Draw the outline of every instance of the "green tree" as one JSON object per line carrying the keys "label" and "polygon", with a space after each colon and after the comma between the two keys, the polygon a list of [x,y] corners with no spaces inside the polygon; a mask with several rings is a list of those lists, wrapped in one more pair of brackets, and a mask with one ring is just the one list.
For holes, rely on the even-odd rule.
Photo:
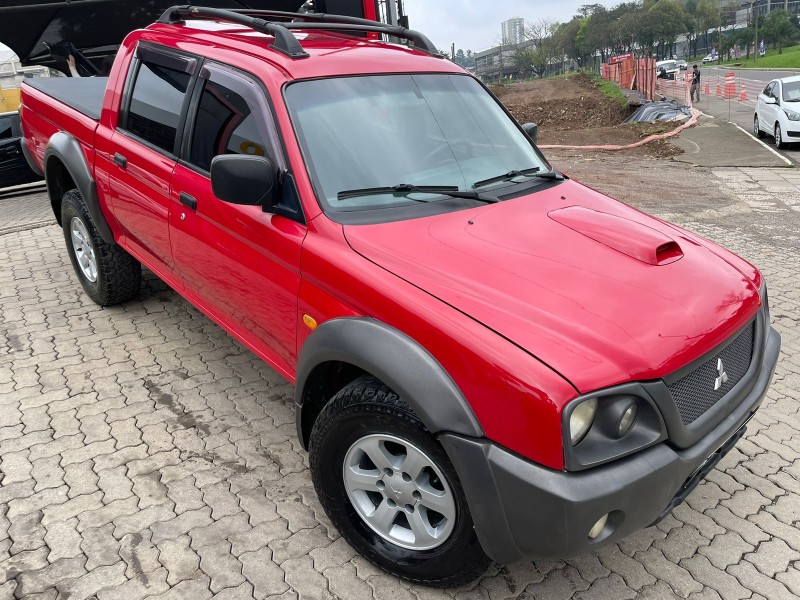
{"label": "green tree", "polygon": [[580,18],[576,17],[570,21],[559,26],[555,34],[555,44],[560,54],[582,65],[583,52],[578,42],[578,34],[580,30],[582,21]]}
{"label": "green tree", "polygon": [[798,29],[792,21],[791,14],[782,9],[776,9],[771,11],[764,20],[763,29],[764,36],[771,42],[777,46],[781,55],[784,44],[792,44],[798,37]]}
{"label": "green tree", "polygon": [[678,36],[686,32],[689,16],[684,7],[683,3],[678,0],[660,0],[649,9],[650,17],[648,24],[653,30],[653,37],[658,46],[658,56],[667,57],[672,54],[672,48]]}
{"label": "green tree", "polygon": [[553,64],[561,64],[556,36],[559,27],[558,23],[546,18],[542,18],[525,27],[524,36],[528,44],[516,54],[523,65],[529,65],[531,71],[541,78]]}
{"label": "green tree", "polygon": [[705,39],[705,46],[708,51],[710,49],[709,45],[708,34],[709,29],[715,28],[718,26],[720,18],[719,4],[718,0],[699,0],[695,10],[695,15],[696,21],[699,26],[700,31],[702,31]]}

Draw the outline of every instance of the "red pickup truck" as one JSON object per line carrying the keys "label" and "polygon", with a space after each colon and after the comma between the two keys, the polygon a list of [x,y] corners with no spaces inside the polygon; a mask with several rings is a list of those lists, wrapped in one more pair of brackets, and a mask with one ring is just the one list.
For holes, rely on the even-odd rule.
{"label": "red pickup truck", "polygon": [[[296,385],[297,431],[310,456],[312,480],[330,519],[352,546],[390,573],[431,585],[457,585],[476,578],[490,562],[584,553],[658,521],[685,498],[740,437],[766,393],[779,354],[780,336],[770,327],[766,286],[757,268],[714,244],[585,187],[555,170],[535,146],[535,126],[520,127],[479,81],[440,56],[422,33],[343,17],[174,7],[155,24],[126,37],[108,78],[25,81],[22,115],[27,158],[46,178],[50,199],[78,279],[92,300],[107,306],[136,296],[143,264]],[[408,43],[375,40],[377,32]]]}

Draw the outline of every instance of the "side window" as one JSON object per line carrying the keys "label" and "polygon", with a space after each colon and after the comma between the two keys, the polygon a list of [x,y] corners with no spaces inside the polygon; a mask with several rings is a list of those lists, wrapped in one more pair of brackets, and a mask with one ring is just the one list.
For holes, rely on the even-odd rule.
{"label": "side window", "polygon": [[764,93],[767,97],[773,97],[773,93],[775,85],[774,83],[771,83],[765,88]]}
{"label": "side window", "polygon": [[221,84],[207,79],[201,95],[191,140],[188,161],[196,166],[210,172],[211,162],[215,156],[223,154],[244,154],[262,156],[267,154],[266,143],[257,121],[260,116],[257,108],[251,106],[241,94]]}
{"label": "side window", "polygon": [[9,117],[0,117],[0,140],[10,139],[14,136],[12,130],[12,119]]}
{"label": "side window", "polygon": [[191,77],[188,73],[156,64],[145,60],[141,60],[132,89],[130,103],[124,128],[131,133],[156,146],[170,153],[174,153],[177,131],[186,94]]}

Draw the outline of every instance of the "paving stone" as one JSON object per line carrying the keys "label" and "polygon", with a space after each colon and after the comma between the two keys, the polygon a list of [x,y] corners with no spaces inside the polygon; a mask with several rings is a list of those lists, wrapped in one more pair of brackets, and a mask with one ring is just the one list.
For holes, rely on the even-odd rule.
{"label": "paving stone", "polygon": [[154,600],[184,600],[188,599],[195,600],[203,600],[211,598],[212,594],[209,589],[209,582],[208,577],[203,576],[198,578],[181,582],[163,594],[156,596],[150,596]]}
{"label": "paving stone", "polygon": [[[229,538],[232,543],[232,552],[234,556],[238,556],[245,552],[252,552],[276,540],[286,539],[291,535],[283,519],[275,521],[267,522],[242,533],[230,536]],[[316,548],[314,551],[324,550],[326,548]]]}
{"label": "paving stone", "polygon": [[728,567],[727,572],[734,576],[747,589],[760,594],[769,599],[790,598],[793,594],[780,582],[759,572],[754,565],[746,561],[744,561],[738,564]]}
{"label": "paving stone", "polygon": [[0,465],[0,471],[3,475],[2,479],[4,486],[16,482],[22,482],[31,479],[32,465],[28,458],[30,451],[26,449],[16,452],[9,452],[1,456]]}
{"label": "paving stone", "polygon": [[132,487],[133,483],[126,477],[126,468],[123,464],[116,467],[99,470],[98,482],[98,486],[103,492],[103,500],[107,505],[117,500],[123,500],[133,495]]}
{"label": "paving stone", "polygon": [[351,563],[346,563],[340,567],[332,567],[326,570],[324,574],[329,583],[329,590],[339,598],[351,600],[372,600],[373,597],[371,589],[364,580],[357,575],[355,566]]}
{"label": "paving stone", "polygon": [[196,574],[200,562],[200,558],[190,547],[190,540],[188,536],[183,536],[172,540],[167,540],[159,544],[159,561],[168,571],[167,581],[172,587],[181,581],[193,578]]}
{"label": "paving stone", "polygon": [[42,522],[46,526],[54,522],[62,522],[89,511],[93,511],[102,509],[103,505],[101,500],[103,495],[100,491],[96,491],[95,493],[74,497],[60,504],[44,507]]}
{"label": "paving stone", "polygon": [[46,526],[47,532],[44,539],[51,551],[47,558],[49,562],[54,563],[63,558],[76,558],[82,555],[80,546],[83,539],[76,529],[78,522],[76,518],[74,518],[64,521],[53,522]]}
{"label": "paving stone", "polygon": [[642,564],[622,553],[616,545],[613,544],[598,551],[597,554],[599,559],[604,566],[612,571],[621,575],[625,581],[626,585],[636,590],[655,583],[655,578],[647,572]]}
{"label": "paving stone", "polygon": [[709,545],[710,540],[702,536],[696,528],[687,524],[686,526],[671,530],[665,539],[655,541],[654,545],[662,551],[666,558],[673,562],[677,563],[684,558],[688,558],[694,555],[700,547]]}
{"label": "paving stone", "polygon": [[128,579],[125,583],[113,588],[107,588],[98,592],[97,597],[98,600],[136,600],[156,595],[162,594],[168,591],[170,587],[166,582],[167,572],[165,568],[162,567],[152,572],[144,573],[140,573]]}
{"label": "paving stone", "polygon": [[245,511],[249,516],[250,525],[254,527],[262,523],[275,520],[279,518],[276,505],[272,500],[267,497],[264,489],[256,489],[254,490],[241,490],[237,492],[241,509]]}
{"label": "paving stone", "polygon": [[120,517],[127,515],[132,515],[138,511],[138,498],[133,496],[122,500],[115,500],[98,509],[81,512],[78,516],[79,522],[78,531],[81,532],[89,528],[96,528],[110,523]]}
{"label": "paving stone", "polygon": [[144,475],[141,475],[133,478],[133,492],[139,499],[139,508],[143,509],[165,503],[167,500],[167,489],[165,485],[161,483],[159,472],[155,472]]}
{"label": "paving stone", "polygon": [[[211,509],[207,507],[197,510],[193,510],[185,512],[172,519],[154,524],[151,528],[153,532],[152,540],[154,544],[158,544],[163,540],[176,538],[182,535],[186,534],[195,529],[200,530],[214,523],[210,517]],[[219,539],[225,539],[224,535]]]}
{"label": "paving stone", "polygon": [[56,455],[51,457],[41,458],[32,462],[32,466],[31,477],[36,481],[34,491],[38,492],[45,489],[61,487],[64,483],[64,477],[65,471],[60,467],[60,455]]}
{"label": "paving stone", "polygon": [[36,550],[45,546],[45,537],[46,531],[41,522],[43,514],[39,509],[38,511],[23,515],[18,516],[12,520],[8,530],[8,535],[13,542],[9,553],[14,554],[25,551]]}
{"label": "paving stone", "polygon": [[[342,538],[339,538],[328,546],[311,550],[309,554],[313,561],[313,567],[319,572],[323,572],[331,567],[343,565],[356,555],[356,551]],[[577,560],[577,564],[573,564],[579,571],[583,570],[588,575],[604,572],[608,575],[608,572],[593,555],[587,555]],[[581,572],[585,579],[590,580]]]}
{"label": "paving stone", "polygon": [[753,592],[741,586],[738,580],[731,575],[714,567],[706,557],[698,554],[681,562],[681,566],[687,569],[697,581],[717,591],[724,600],[743,600],[749,598]]}
{"label": "paving stone", "polygon": [[753,488],[748,488],[735,494],[730,499],[722,501],[722,505],[727,507],[737,516],[744,518],[757,513],[764,507],[770,504],[770,501]]}
{"label": "paving stone", "polygon": [[626,599],[630,600],[634,600],[639,597],[637,592],[626,586],[623,580],[619,575],[612,574],[607,577],[596,580],[586,592],[580,592],[573,597],[577,600],[586,600],[598,598],[614,598],[620,600]]}
{"label": "paving stone", "polygon": [[585,591],[589,589],[589,583],[582,579],[577,570],[571,567],[567,567],[563,569],[556,570],[549,574],[542,582],[532,584],[526,588],[526,594],[534,598],[544,598],[556,600],[572,598],[577,592]]}
{"label": "paving stone", "polygon": [[189,476],[182,479],[166,483],[167,491],[167,495],[175,504],[175,512],[179,515],[187,511],[196,510],[204,507],[203,496],[203,492],[195,486],[195,482],[194,477]]}
{"label": "paving stone", "polygon": [[714,522],[719,524],[719,534],[725,533],[725,530],[732,531],[740,535],[745,542],[754,546],[769,539],[769,535],[749,521],[735,515],[727,507],[717,507],[708,511],[708,516],[714,520]]}
{"label": "paving stone", "polygon": [[100,566],[110,566],[118,562],[120,554],[120,544],[113,535],[113,524],[107,524],[101,527],[85,529],[81,533],[83,540],[80,546],[82,551],[87,557],[86,569],[91,571]]}
{"label": "paving stone", "polygon": [[6,515],[8,519],[13,521],[17,516],[21,515],[34,513],[52,505],[64,503],[67,499],[68,488],[64,486],[57,488],[46,489],[24,498],[16,498],[8,502],[8,511]]}
{"label": "paving stone", "polygon": [[115,528],[114,533],[115,537],[120,539],[130,533],[134,533],[148,528],[158,522],[167,521],[175,517],[171,502],[149,507],[129,515],[120,516],[114,519]]}
{"label": "paving stone", "polygon": [[211,579],[210,588],[212,592],[218,592],[224,589],[237,587],[246,580],[241,573],[242,567],[241,563],[231,555],[231,544],[223,541],[216,544],[199,548],[199,554],[201,558],[200,567]]}
{"label": "paving stone", "polygon": [[661,581],[666,582],[674,593],[683,598],[689,597],[691,593],[701,591],[704,586],[695,580],[690,572],[681,566],[665,557],[663,553],[657,548],[652,548],[642,553],[636,555],[636,557],[644,566],[647,571],[656,577]]}
{"label": "paving stone", "polygon": [[225,517],[205,527],[195,527],[189,533],[192,540],[192,547],[196,549],[203,546],[215,544],[231,536],[239,534],[251,529],[248,523],[247,515],[243,513],[238,513],[237,515]]}
{"label": "paving stone", "polygon": [[15,593],[20,597],[41,593],[61,582],[72,578],[76,578],[86,573],[84,566],[86,559],[82,556],[72,558],[66,558],[51,562],[48,566],[36,571],[26,571],[18,575],[17,580],[18,586]]}
{"label": "paving stone", "polygon": [[272,552],[267,548],[263,548],[257,551],[245,553],[239,557],[242,567],[242,573],[254,587],[254,597],[258,600],[262,600],[268,596],[280,594],[288,589],[283,570],[272,561]]}
{"label": "paving stone", "polygon": [[743,540],[740,535],[734,532],[730,532],[715,537],[709,546],[699,548],[699,552],[708,558],[713,565],[719,569],[725,570],[729,565],[738,563],[746,553],[754,550],[754,547]]}
{"label": "paving stone", "polygon": [[213,596],[213,600],[252,600],[253,596],[253,586],[248,582],[246,582],[237,587],[224,589]]}
{"label": "paving stone", "polygon": [[115,588],[125,583],[126,579],[124,575],[125,565],[121,560],[114,565],[99,567],[84,575],[76,578],[63,580],[56,585],[56,587],[60,595],[67,598],[88,598],[107,588]]}
{"label": "paving stone", "polygon": [[800,559],[800,553],[790,548],[783,540],[778,539],[774,539],[761,544],[754,553],[746,555],[745,559],[750,562],[763,574],[769,577],[774,577],[777,573],[786,571],[791,564]]}
{"label": "paving stone", "polygon": [[69,497],[74,498],[78,496],[91,494],[98,491],[97,483],[99,479],[92,469],[92,461],[87,461],[64,466],[65,473],[64,478],[65,483],[69,486]]}
{"label": "paving stone", "polygon": [[775,579],[784,585],[789,589],[791,593],[800,598],[800,571],[795,566],[785,571],[776,575]]}
{"label": "paving stone", "polygon": [[161,564],[158,559],[159,555],[159,550],[151,541],[152,532],[148,531],[137,532],[124,536],[119,543],[119,555],[127,565],[125,573],[128,578],[135,577],[139,575],[149,573],[158,570]]}

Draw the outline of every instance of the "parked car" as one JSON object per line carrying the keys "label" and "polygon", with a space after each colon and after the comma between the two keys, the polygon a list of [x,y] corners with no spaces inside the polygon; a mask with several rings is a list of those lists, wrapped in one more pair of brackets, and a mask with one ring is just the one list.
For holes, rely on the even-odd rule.
{"label": "parked car", "polygon": [[23,154],[21,143],[22,135],[19,114],[15,112],[0,113],[0,189],[8,187],[30,183],[40,180],[42,176],[31,169]]}
{"label": "parked car", "polygon": [[702,61],[703,64],[709,63],[717,61],[718,57],[717,55],[709,54],[703,58]]}
{"label": "parked car", "polygon": [[[665,518],[739,440],[765,395],[778,358],[781,337],[770,325],[766,283],[756,267],[715,244],[594,191],[558,172],[535,146],[536,125],[520,126],[477,79],[441,56],[422,33],[341,17],[297,14],[292,22],[271,13],[246,14],[194,7],[173,7],[154,24],[125,38],[108,78],[30,80],[23,85],[22,121],[29,158],[46,174],[50,199],[78,280],[91,300],[106,307],[138,295],[143,264],[296,385],[296,426],[322,507],[351,546],[388,572],[428,585],[457,586],[479,577],[491,559],[504,564],[536,556],[564,557],[589,552]],[[409,46],[370,39],[365,31],[402,38]]]}
{"label": "parked car", "polygon": [[682,59],[677,61],[680,70],[685,71],[689,68],[688,67],[687,61],[686,61]]}
{"label": "parked car", "polygon": [[776,148],[781,149],[792,143],[800,142],[800,75],[770,81],[759,95],[755,109],[753,130],[756,137],[761,138],[768,134],[774,137]]}
{"label": "parked car", "polygon": [[656,72],[660,73],[663,68],[665,70],[668,79],[677,80],[680,73],[680,69],[678,61],[669,59],[670,60],[665,60],[656,62]]}

